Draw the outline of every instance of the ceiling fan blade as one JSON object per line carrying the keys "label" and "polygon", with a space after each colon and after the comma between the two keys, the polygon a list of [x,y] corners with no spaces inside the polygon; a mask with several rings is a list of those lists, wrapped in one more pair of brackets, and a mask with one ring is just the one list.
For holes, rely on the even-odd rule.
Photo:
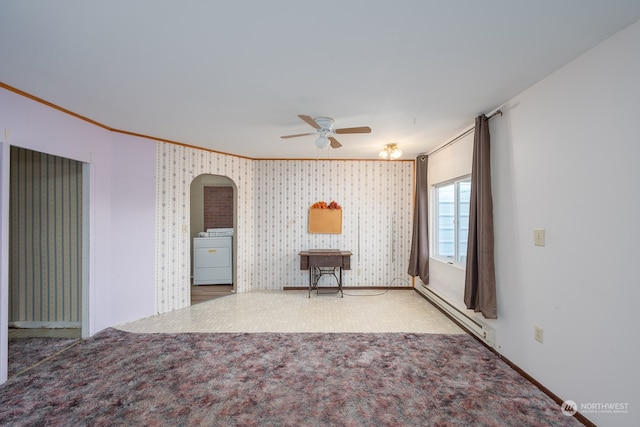
{"label": "ceiling fan blade", "polygon": [[314,119],[307,115],[298,115],[298,117],[316,129],[321,129],[321,127]]}
{"label": "ceiling fan blade", "polygon": [[297,134],[281,136],[281,138],[285,139],[290,138],[305,136],[309,135],[313,135],[316,133],[314,132],[312,133],[307,133]]}
{"label": "ceiling fan blade", "polygon": [[333,137],[328,137],[328,138],[330,142],[330,146],[333,148],[338,148],[342,147],[342,145],[338,140]]}
{"label": "ceiling fan blade", "polygon": [[343,134],[364,133],[371,133],[371,128],[367,126],[362,126],[364,127],[360,127],[344,128],[336,129],[333,131],[337,134]]}

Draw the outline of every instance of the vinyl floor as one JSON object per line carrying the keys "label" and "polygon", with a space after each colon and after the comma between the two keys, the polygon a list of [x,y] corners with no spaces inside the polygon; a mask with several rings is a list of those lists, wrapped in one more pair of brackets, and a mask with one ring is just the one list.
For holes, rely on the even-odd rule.
{"label": "vinyl floor", "polygon": [[167,332],[177,333],[184,332],[399,332],[461,334],[465,332],[416,292],[410,289],[388,290],[345,290],[342,298],[336,293],[319,294],[313,291],[310,298],[307,290],[255,291],[237,294],[233,293],[181,309],[117,326],[121,330],[140,333]]}

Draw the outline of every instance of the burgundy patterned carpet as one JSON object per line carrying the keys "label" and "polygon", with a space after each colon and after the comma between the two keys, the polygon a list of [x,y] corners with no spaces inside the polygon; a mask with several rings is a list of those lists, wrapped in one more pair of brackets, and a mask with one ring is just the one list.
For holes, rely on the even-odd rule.
{"label": "burgundy patterned carpet", "polygon": [[0,425],[95,426],[134,425],[159,426],[259,426],[364,426],[472,425],[477,426],[564,426],[581,425],[573,418],[563,415],[558,405],[469,336],[389,333],[375,334],[262,333],[257,334],[136,334],[108,329],[0,386]]}
{"label": "burgundy patterned carpet", "polygon": [[73,345],[79,339],[70,338],[34,337],[28,338],[10,338],[8,342],[8,376],[12,377],[37,364],[60,351]]}

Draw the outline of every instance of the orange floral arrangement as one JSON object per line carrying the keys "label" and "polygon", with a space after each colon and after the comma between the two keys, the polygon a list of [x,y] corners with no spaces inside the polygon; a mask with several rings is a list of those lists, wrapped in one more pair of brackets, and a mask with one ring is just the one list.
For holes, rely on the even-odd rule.
{"label": "orange floral arrangement", "polygon": [[328,205],[326,202],[322,201],[318,201],[311,206],[312,209],[342,209],[340,205],[336,202],[332,200]]}

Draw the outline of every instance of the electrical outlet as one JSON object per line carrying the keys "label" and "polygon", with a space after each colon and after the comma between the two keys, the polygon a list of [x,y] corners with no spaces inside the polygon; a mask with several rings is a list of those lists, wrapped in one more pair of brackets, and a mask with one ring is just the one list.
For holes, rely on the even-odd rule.
{"label": "electrical outlet", "polygon": [[543,329],[537,326],[535,326],[534,336],[535,340],[541,343],[543,343]]}
{"label": "electrical outlet", "polygon": [[359,267],[357,270],[357,275],[360,275],[361,274],[361,270]]}
{"label": "electrical outlet", "polygon": [[543,229],[534,229],[534,245],[539,246],[545,246],[545,230]]}

